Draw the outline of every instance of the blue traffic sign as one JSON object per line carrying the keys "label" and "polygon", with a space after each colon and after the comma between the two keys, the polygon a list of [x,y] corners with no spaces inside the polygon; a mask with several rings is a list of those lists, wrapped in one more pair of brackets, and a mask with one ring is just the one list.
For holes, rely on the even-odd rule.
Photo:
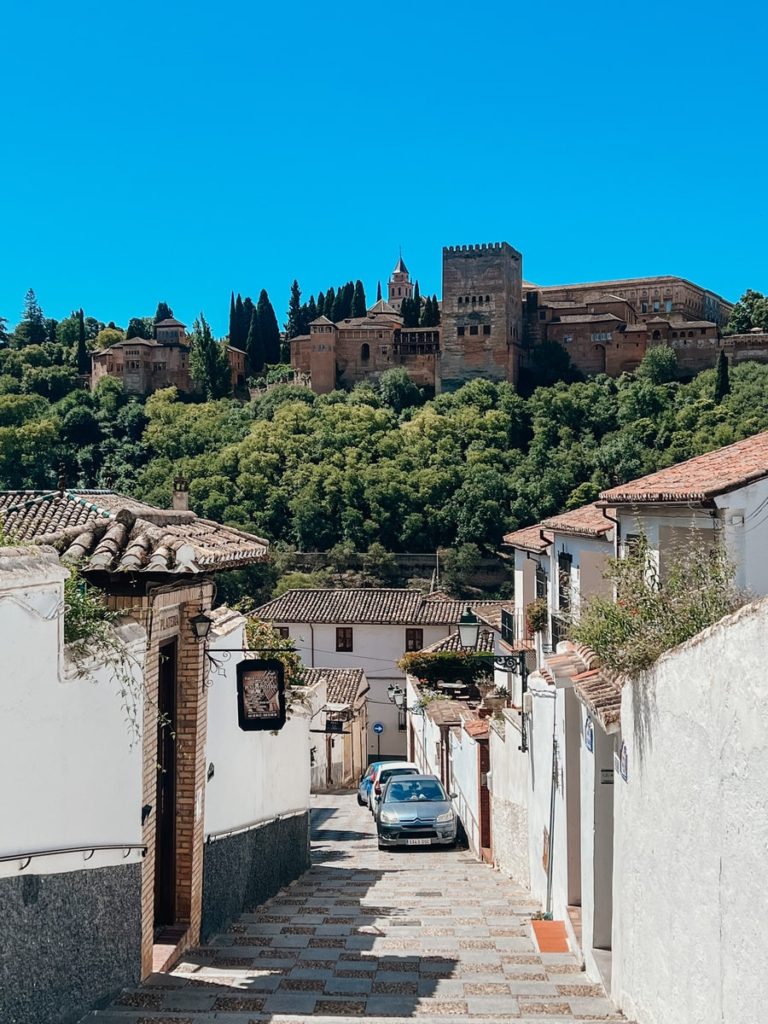
{"label": "blue traffic sign", "polygon": [[373,725],[373,731],[377,734],[381,734],[384,730],[384,725],[378,722]]}

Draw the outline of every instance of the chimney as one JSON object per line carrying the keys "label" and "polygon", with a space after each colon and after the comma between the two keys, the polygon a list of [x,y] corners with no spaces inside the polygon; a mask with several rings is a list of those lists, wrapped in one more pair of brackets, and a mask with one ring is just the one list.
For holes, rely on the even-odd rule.
{"label": "chimney", "polygon": [[189,484],[187,479],[181,475],[177,475],[174,479],[173,488],[172,509],[176,511],[185,511],[189,510]]}

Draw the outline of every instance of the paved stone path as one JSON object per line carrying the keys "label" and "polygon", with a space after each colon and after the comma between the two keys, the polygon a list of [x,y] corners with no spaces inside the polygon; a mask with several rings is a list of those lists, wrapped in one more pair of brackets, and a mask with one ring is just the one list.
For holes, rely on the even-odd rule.
{"label": "paved stone path", "polygon": [[313,868],[253,914],[245,914],[207,946],[185,956],[172,973],[153,975],[138,989],[126,991],[114,1007],[88,1015],[87,1022],[105,1024],[246,1024],[254,1022],[335,1024],[353,1017],[388,1024],[414,1019],[431,1022],[557,1022],[623,1020],[599,987],[589,982],[571,955],[537,954],[529,936],[529,916],[538,909],[526,891],[463,851],[418,849],[378,852],[372,820],[366,808],[358,808],[353,794],[313,797]]}

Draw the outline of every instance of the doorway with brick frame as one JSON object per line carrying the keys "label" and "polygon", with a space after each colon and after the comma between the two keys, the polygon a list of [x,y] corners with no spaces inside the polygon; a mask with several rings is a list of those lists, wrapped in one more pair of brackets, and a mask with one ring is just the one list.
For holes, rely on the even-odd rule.
{"label": "doorway with brick frame", "polygon": [[176,866],[177,726],[177,686],[178,642],[174,639],[161,645],[159,651],[157,714],[157,768],[154,895],[154,933],[156,943],[167,945],[175,935],[176,915]]}

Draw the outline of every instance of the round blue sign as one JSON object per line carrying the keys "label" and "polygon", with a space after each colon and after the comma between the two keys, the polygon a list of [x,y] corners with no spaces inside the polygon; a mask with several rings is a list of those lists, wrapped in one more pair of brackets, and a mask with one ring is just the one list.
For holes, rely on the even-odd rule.
{"label": "round blue sign", "polygon": [[377,722],[373,726],[373,730],[375,734],[380,734],[384,731],[384,727],[382,723]]}

